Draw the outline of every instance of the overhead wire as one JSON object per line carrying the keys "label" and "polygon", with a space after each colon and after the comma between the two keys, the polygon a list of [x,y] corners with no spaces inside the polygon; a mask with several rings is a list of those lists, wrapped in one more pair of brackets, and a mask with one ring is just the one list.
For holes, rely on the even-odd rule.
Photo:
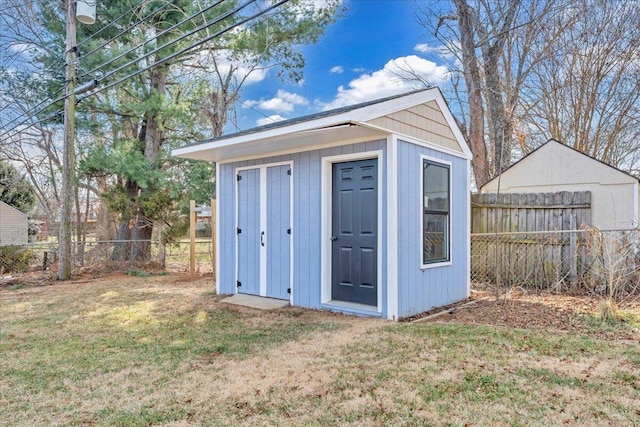
{"label": "overhead wire", "polygon": [[[113,25],[123,17],[131,13],[148,0],[143,0],[130,8],[96,33],[95,33],[75,46],[79,46],[109,27]],[[124,30],[117,36],[113,37],[100,47],[101,48],[105,46],[126,32],[131,30],[169,5],[173,4],[170,2],[166,2],[163,6],[152,13],[147,15],[138,21],[133,25]],[[62,100],[66,97],[63,95],[52,100],[48,99],[43,100],[34,107],[34,110],[38,109],[33,115],[39,114],[54,104]],[[208,7],[193,15],[191,17],[197,16],[207,10],[208,10],[225,0],[219,0],[212,6]],[[66,65],[64,59],[57,62],[57,63],[62,65],[55,70],[51,69],[48,71],[58,71]],[[10,129],[12,130],[24,124],[30,120],[27,118]],[[64,91],[64,87],[60,87],[53,95],[55,97],[59,94]],[[19,116],[8,122],[4,127],[7,127],[19,119]],[[77,75],[76,79],[80,79],[91,73],[90,72]],[[89,54],[86,54],[81,57],[86,58]],[[139,48],[141,46],[139,45],[133,49]],[[41,108],[45,102],[47,105]],[[43,72],[48,70],[39,70]],[[181,23],[185,23],[184,19]],[[99,48],[91,52],[97,51]],[[77,61],[78,61],[82,58],[78,58]]]}
{"label": "overhead wire", "polygon": [[[136,76],[168,62],[181,56],[197,47],[214,39],[222,35],[287,3],[292,0],[281,0],[247,17],[242,19],[225,28],[214,33],[160,60],[156,61],[150,65],[141,69],[135,71],[107,85],[99,87],[85,96],[78,99],[78,102],[118,85]],[[54,104],[66,98],[67,94],[58,98],[29,116],[6,132],[7,138],[11,138],[18,134],[20,131],[9,134]],[[221,19],[217,19],[189,33],[189,35],[202,30],[216,24],[241,10],[250,4],[254,3],[257,0],[249,0],[249,1],[222,15]],[[169,45],[157,49],[163,49],[172,44],[176,43],[185,37],[181,37],[172,41]],[[192,16],[195,17],[203,13],[204,9]],[[47,120],[47,119],[38,120],[37,123]],[[113,76],[113,73],[108,74]]]}
{"label": "overhead wire", "polygon": [[[123,29],[117,34],[109,39],[105,41],[97,47],[86,53],[79,55],[79,61],[90,56],[103,48],[107,46],[118,38],[127,33],[130,32],[142,23],[148,19],[154,16],[169,6],[174,5],[170,2],[166,2],[165,4],[151,13],[145,16],[134,23]],[[88,41],[100,32],[107,28],[105,27],[98,32],[87,38],[77,45],[78,47]],[[133,8],[129,10],[132,12]],[[120,19],[121,17],[116,19]]]}
{"label": "overhead wire", "polygon": [[[119,33],[88,53],[80,55],[80,51],[77,60],[78,62],[103,48],[127,32],[132,30],[146,20],[155,15],[172,4],[168,0],[164,5],[144,17],[121,31]],[[97,36],[107,29],[115,25],[124,17],[130,14],[149,0],[143,0],[128,9],[99,30],[77,43],[76,48],[78,48]],[[60,72],[66,66],[65,59],[63,58],[45,68],[33,71],[31,74],[55,74]],[[9,67],[17,61],[20,54],[16,54],[12,60],[2,65]],[[50,99],[45,99],[36,105],[34,109],[38,108],[44,104],[50,101]],[[36,0],[25,0],[25,3],[36,4],[40,5],[40,1]],[[53,95],[54,97],[64,90],[64,87],[60,87]],[[18,116],[5,125],[8,126],[20,118]],[[61,98],[57,98],[49,104],[57,103]],[[7,109],[3,107],[2,111]]]}
{"label": "overhead wire", "polygon": [[[122,78],[105,86],[100,86],[86,97],[91,96],[117,85],[129,79],[158,66],[163,65],[172,60],[190,51],[194,48],[214,39],[252,20],[257,18],[274,9],[292,0],[281,0],[250,16],[240,20],[228,27],[218,31],[193,44],[184,48],[141,69],[137,70]],[[235,13],[250,4],[256,0],[250,0],[232,11]],[[210,26],[217,22],[212,22],[197,31],[199,31]]]}
{"label": "overhead wire", "polygon": [[[104,31],[117,23],[121,19],[126,16],[130,14],[136,9],[141,6],[148,0],[141,0],[140,2],[131,7],[116,18],[111,21],[106,25],[96,32],[76,44],[78,47],[86,43]],[[164,5],[171,4],[171,2],[167,1],[168,2]]]}
{"label": "overhead wire", "polygon": [[[164,45],[144,55],[133,60],[111,72],[107,75],[102,77],[102,79],[108,78],[115,73],[155,53],[160,50],[170,46],[176,43],[182,39],[212,25],[214,25],[231,16],[244,8],[250,4],[255,2],[257,0],[250,0],[232,10],[218,17],[206,25],[201,26],[197,31],[195,30],[180,38],[172,40]],[[65,99],[66,95],[63,95],[50,102],[45,106],[36,111],[32,116],[38,115],[39,114],[54,104]],[[211,5],[190,16],[190,20],[200,15],[204,12],[209,10],[223,2],[225,0],[219,0]],[[28,122],[30,118],[25,118],[24,120],[12,128],[11,131],[20,126]],[[149,41],[145,41],[134,48],[135,50]],[[46,100],[37,105],[35,108],[39,108],[44,103],[48,101]],[[167,29],[170,30],[177,28],[177,24]],[[7,126],[11,125],[17,118],[7,124]],[[183,24],[187,20],[182,20],[179,24]],[[137,74],[148,70],[148,67]],[[129,80],[127,79],[131,77],[127,77],[121,81]],[[161,34],[155,36],[155,38],[159,37]],[[88,73],[84,73],[85,77]],[[76,78],[82,77],[82,75]],[[60,92],[60,89],[56,94]],[[121,57],[122,55],[117,56]]]}
{"label": "overhead wire", "polygon": [[[155,35],[150,39],[148,39],[130,48],[116,56],[86,72],[79,75],[78,78],[86,77],[98,71],[102,68],[114,62],[144,46],[150,42],[157,39],[187,22],[192,20],[203,13],[209,11],[226,0],[217,0],[216,2],[197,12]],[[161,49],[165,48],[169,44],[179,41],[190,35],[202,30],[198,29],[171,41],[159,48],[157,48],[150,53],[145,54],[144,57],[147,57]],[[233,10],[237,11],[258,0],[250,0],[240,7]],[[128,62],[125,66],[129,66],[133,63],[137,62],[137,60]],[[227,19],[225,18],[231,15],[227,15],[221,19]],[[121,66],[117,71],[122,70]],[[221,21],[219,19],[216,23]]]}

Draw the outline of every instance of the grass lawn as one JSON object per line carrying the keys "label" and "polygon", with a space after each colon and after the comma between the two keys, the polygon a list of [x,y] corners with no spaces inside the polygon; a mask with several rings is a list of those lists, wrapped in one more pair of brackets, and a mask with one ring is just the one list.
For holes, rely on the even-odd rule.
{"label": "grass lawn", "polygon": [[[573,320],[581,327],[567,331],[453,323],[393,323],[293,308],[265,312],[225,305],[211,291],[210,278],[191,282],[180,276],[135,276],[117,275],[49,286],[0,288],[0,425],[46,426],[61,425],[133,426],[250,425],[381,425],[407,426],[426,425],[640,425],[640,345],[637,339],[619,339],[619,334],[599,333],[604,327],[584,317]],[[619,328],[638,328],[637,317]]]}

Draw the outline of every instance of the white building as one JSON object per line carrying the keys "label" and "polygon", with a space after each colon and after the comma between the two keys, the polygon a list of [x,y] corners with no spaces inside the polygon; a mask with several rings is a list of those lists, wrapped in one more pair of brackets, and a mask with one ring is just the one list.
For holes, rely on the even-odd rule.
{"label": "white building", "polygon": [[[632,229],[638,227],[639,209],[639,180],[631,175],[559,142],[552,139],[521,159],[501,174],[500,183],[500,193],[533,193],[569,191],[591,191],[591,225],[603,230],[621,230]],[[481,193],[495,193],[498,189],[498,177],[487,182],[480,190]]]}
{"label": "white building", "polygon": [[19,245],[23,245],[28,243],[28,216],[10,205],[0,201],[0,246]]}

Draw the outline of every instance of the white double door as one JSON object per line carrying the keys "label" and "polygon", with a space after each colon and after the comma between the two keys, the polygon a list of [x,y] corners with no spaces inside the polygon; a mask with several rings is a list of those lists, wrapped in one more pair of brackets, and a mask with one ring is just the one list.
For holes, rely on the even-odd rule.
{"label": "white double door", "polygon": [[290,299],[291,287],[292,197],[292,171],[290,163],[241,168],[237,169],[237,202],[236,223],[237,243],[236,247],[237,283],[237,292],[280,299]]}

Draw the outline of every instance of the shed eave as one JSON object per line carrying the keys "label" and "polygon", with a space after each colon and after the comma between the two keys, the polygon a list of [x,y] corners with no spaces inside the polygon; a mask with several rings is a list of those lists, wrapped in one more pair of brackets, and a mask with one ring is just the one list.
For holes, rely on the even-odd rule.
{"label": "shed eave", "polygon": [[323,127],[293,130],[287,133],[281,133],[273,135],[265,135],[255,134],[214,141],[197,145],[180,148],[172,151],[174,156],[183,158],[219,162],[224,162],[233,159],[251,157],[261,157],[288,152],[296,152],[307,151],[319,147],[336,143],[371,139],[384,138],[392,132],[384,129],[376,129],[350,121],[341,123],[333,123]]}

